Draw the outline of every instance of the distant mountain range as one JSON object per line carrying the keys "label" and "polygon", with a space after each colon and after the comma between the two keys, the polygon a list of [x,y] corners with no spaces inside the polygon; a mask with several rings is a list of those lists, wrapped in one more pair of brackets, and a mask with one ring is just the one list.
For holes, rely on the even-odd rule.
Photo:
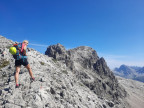
{"label": "distant mountain range", "polygon": [[115,68],[114,70],[114,74],[118,76],[120,76],[126,78],[135,80],[139,81],[144,82],[144,67],[130,66],[125,65],[121,65],[119,68]]}

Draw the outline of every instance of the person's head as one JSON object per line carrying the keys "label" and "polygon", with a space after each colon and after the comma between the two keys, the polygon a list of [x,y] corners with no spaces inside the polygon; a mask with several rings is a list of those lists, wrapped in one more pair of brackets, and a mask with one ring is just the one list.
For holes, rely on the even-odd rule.
{"label": "person's head", "polygon": [[28,40],[24,40],[23,43],[26,45],[28,45]]}

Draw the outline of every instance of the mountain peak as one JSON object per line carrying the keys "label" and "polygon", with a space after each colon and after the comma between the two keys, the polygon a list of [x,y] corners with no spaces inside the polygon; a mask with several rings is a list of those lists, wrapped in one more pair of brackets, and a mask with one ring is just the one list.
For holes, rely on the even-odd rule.
{"label": "mountain peak", "polygon": [[[85,86],[86,86],[94,92],[100,97],[103,97],[104,93],[107,98],[107,96],[113,100],[113,101],[118,99],[120,97],[125,97],[126,93],[118,85],[117,80],[107,65],[104,59],[105,58],[99,58],[95,50],[91,48],[86,46],[82,46],[72,49],[59,51],[59,48],[55,47],[51,47],[53,46],[57,46],[58,45],[53,45],[49,47],[48,46],[46,53],[49,57],[52,57],[57,60],[64,64],[71,70],[75,73],[78,78],[80,78],[80,82],[81,80]],[[112,91],[108,91],[113,89],[118,90],[120,91],[116,91],[121,95],[118,96],[114,95]],[[108,92],[111,92],[111,95],[108,94]],[[109,89],[109,90],[107,89],[108,87]],[[108,79],[106,80],[103,79]],[[103,88],[104,86],[104,90]]]}

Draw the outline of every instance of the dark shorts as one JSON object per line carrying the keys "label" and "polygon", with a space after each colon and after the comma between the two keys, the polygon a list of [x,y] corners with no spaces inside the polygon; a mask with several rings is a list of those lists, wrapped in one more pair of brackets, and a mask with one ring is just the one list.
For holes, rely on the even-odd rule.
{"label": "dark shorts", "polygon": [[15,60],[15,66],[22,66],[20,65],[27,66],[29,64],[27,60],[28,59],[23,59],[25,60],[22,59],[20,60]]}

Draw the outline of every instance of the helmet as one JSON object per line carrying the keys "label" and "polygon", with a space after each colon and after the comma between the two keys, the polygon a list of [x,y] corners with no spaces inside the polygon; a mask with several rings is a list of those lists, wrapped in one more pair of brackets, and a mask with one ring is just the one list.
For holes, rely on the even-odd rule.
{"label": "helmet", "polygon": [[17,52],[15,47],[10,47],[9,52],[13,55],[17,54],[15,53]]}

